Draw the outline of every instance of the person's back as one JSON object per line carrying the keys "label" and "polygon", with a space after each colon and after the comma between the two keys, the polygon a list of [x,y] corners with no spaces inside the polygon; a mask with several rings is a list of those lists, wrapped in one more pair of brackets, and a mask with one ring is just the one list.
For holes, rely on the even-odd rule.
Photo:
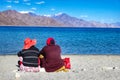
{"label": "person's back", "polygon": [[39,49],[35,47],[36,41],[37,40],[31,40],[30,38],[26,38],[24,42],[24,46],[22,50],[18,53],[18,57],[20,57],[20,60],[22,64],[20,64],[20,70],[23,71],[33,71],[38,72],[40,68],[39,64],[40,64],[38,56],[39,56]]}
{"label": "person's back", "polygon": [[24,59],[23,60],[22,62],[24,66],[33,67],[38,67],[38,62],[39,50],[34,46],[32,46],[28,49],[24,49],[18,53],[19,58],[20,56]]}
{"label": "person's back", "polygon": [[59,69],[64,66],[64,63],[62,59],[61,58],[61,50],[59,46],[54,44],[56,43],[55,42],[53,38],[48,38],[47,43],[48,44],[44,47],[43,48],[40,52],[40,55],[41,53],[44,57],[45,58],[41,59],[42,63],[42,66],[46,68],[44,69],[48,72],[53,72]]}

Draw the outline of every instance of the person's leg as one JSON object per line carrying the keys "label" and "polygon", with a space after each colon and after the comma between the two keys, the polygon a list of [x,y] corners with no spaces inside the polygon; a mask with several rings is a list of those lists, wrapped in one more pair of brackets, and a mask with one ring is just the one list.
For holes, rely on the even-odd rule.
{"label": "person's leg", "polygon": [[20,67],[20,59],[18,62],[18,67]]}
{"label": "person's leg", "polygon": [[66,66],[62,66],[61,68],[55,71],[55,72],[59,72],[63,71],[64,72],[68,72],[69,70],[64,67]]}

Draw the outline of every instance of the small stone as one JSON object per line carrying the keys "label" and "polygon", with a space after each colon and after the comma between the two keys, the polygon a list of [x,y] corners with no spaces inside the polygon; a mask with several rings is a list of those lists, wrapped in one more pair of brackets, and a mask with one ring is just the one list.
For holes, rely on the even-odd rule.
{"label": "small stone", "polygon": [[18,74],[17,72],[15,75],[16,78],[19,78],[20,76],[19,72]]}
{"label": "small stone", "polygon": [[85,71],[87,70],[83,68],[82,70],[81,68],[81,71]]}
{"label": "small stone", "polygon": [[115,67],[112,68],[115,69]]}

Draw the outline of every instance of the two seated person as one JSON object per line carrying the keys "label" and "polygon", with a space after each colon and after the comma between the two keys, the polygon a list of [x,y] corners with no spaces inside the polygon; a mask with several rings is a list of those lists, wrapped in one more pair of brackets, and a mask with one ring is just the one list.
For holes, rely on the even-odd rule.
{"label": "two seated person", "polygon": [[57,72],[62,71],[66,72],[69,70],[67,69],[66,68],[64,62],[64,61],[61,57],[61,50],[59,46],[55,44],[55,40],[52,38],[48,38],[46,42],[46,46],[43,47],[41,51],[39,51],[39,50],[36,46],[35,48],[36,42],[36,40],[35,39],[31,40],[30,38],[26,38],[24,41],[24,46],[22,50],[18,52],[18,56],[20,60],[18,62],[19,66],[19,70],[21,71],[34,72],[38,72],[40,71],[40,67],[45,68],[45,71],[48,72]]}

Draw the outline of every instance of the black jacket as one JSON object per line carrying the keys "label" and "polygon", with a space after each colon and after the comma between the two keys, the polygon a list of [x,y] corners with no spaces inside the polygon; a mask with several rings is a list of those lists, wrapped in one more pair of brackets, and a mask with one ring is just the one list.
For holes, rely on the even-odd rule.
{"label": "black jacket", "polygon": [[39,49],[34,46],[33,46],[28,49],[23,49],[22,51],[18,52],[18,57],[22,57],[23,59],[23,64],[24,66],[33,67],[38,67],[39,64],[38,64],[39,50]]}

